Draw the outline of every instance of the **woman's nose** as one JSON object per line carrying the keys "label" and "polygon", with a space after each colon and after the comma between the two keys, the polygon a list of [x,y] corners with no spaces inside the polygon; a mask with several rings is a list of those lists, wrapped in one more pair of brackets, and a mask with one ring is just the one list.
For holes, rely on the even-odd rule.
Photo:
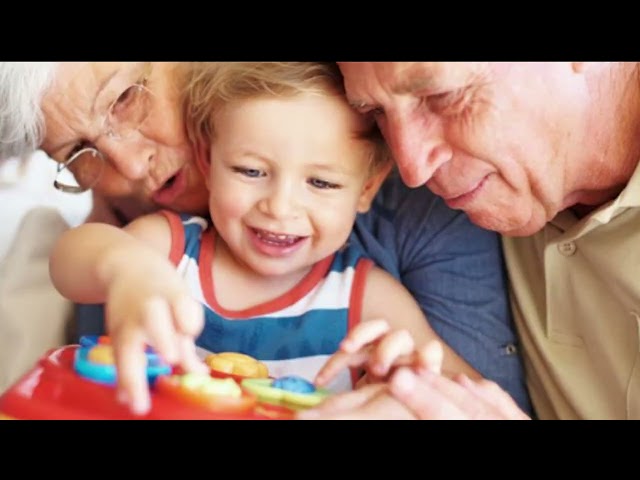
{"label": "woman's nose", "polygon": [[97,141],[102,145],[97,145],[101,152],[106,155],[108,161],[116,171],[129,180],[140,180],[146,178],[149,174],[150,165],[155,153],[154,146],[142,138],[132,139],[117,139],[106,136],[101,141]]}

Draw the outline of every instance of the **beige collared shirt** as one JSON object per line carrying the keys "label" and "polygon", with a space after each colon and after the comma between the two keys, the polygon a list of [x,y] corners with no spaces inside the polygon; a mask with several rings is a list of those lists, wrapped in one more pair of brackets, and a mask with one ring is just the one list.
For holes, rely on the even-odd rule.
{"label": "beige collared shirt", "polygon": [[523,350],[530,393],[538,416],[543,419],[640,419],[640,165],[619,197],[580,220],[568,211],[562,212],[534,236],[523,238],[502,238],[510,278],[512,307]]}

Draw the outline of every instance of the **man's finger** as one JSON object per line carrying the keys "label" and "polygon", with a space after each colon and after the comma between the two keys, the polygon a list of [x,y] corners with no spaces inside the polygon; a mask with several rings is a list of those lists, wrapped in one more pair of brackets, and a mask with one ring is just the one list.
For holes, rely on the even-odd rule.
{"label": "man's finger", "polygon": [[371,384],[356,390],[332,396],[328,398],[315,408],[299,412],[297,418],[304,419],[314,419],[330,415],[336,415],[358,409],[364,405],[368,400],[385,388],[385,384]]}
{"label": "man's finger", "polygon": [[[410,369],[405,367],[397,370],[392,376],[389,383],[389,389],[392,395],[396,397],[420,419],[467,419],[472,417],[458,406],[458,401],[454,400],[455,396],[451,394],[451,389],[444,388],[430,377],[438,377],[431,372],[427,372],[423,375],[418,376]],[[464,388],[458,385],[458,389],[464,393]],[[468,397],[473,397],[470,393],[466,392]]]}
{"label": "man's finger", "polygon": [[492,405],[497,413],[505,419],[520,420],[529,420],[530,418],[519,408],[514,400],[503,390],[496,384],[487,380],[482,380],[478,382],[471,380],[466,375],[461,374],[458,382],[482,400]]}

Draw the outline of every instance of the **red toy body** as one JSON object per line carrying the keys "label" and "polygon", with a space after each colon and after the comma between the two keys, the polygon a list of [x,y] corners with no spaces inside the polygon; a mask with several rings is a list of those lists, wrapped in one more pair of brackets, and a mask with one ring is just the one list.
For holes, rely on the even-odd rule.
{"label": "red toy body", "polygon": [[0,418],[23,419],[249,419],[291,419],[294,413],[288,408],[266,404],[256,401],[251,408],[230,411],[224,408],[211,408],[204,403],[199,404],[154,386],[151,391],[152,408],[146,416],[140,417],[134,415],[116,400],[116,391],[113,386],[101,384],[84,378],[74,370],[74,359],[79,346],[71,345],[52,350],[45,355],[30,372],[25,375],[0,397]]}

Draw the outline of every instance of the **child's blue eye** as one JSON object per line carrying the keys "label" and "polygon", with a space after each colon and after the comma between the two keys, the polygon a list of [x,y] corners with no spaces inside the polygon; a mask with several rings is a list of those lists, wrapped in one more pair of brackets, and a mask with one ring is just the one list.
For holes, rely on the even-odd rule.
{"label": "child's blue eye", "polygon": [[262,170],[239,167],[233,167],[233,171],[235,172],[251,178],[258,178],[266,175],[261,171]]}
{"label": "child's blue eye", "polygon": [[337,184],[333,183],[319,179],[315,178],[308,179],[308,183],[314,187],[320,189],[336,189],[341,187]]}

